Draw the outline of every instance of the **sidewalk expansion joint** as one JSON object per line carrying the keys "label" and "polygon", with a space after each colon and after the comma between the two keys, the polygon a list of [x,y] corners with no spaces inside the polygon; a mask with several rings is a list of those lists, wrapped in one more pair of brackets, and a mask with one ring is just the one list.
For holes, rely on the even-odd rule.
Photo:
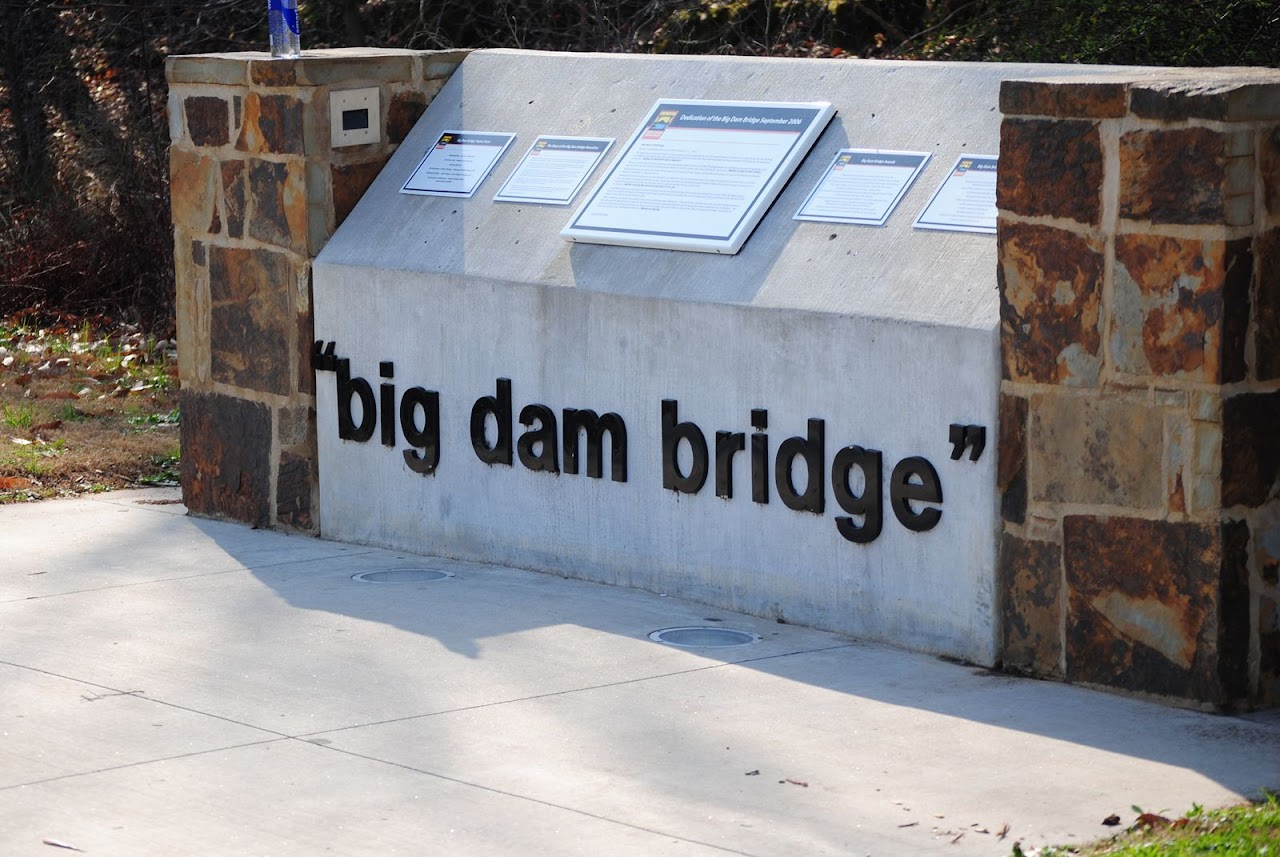
{"label": "sidewalk expansion joint", "polygon": [[326,556],[234,568],[132,582],[106,585],[98,587],[14,598],[0,600],[1,605],[73,595],[87,594],[118,589],[139,587],[163,583],[176,582],[244,572],[253,572],[312,562],[324,562],[332,560],[366,555],[377,551],[371,550],[357,553],[345,553]]}
{"label": "sidewalk expansion joint", "polygon": [[558,803],[426,770],[409,765],[326,745],[313,745],[321,749],[419,774],[460,786],[535,804],[648,834],[676,840],[684,843],[710,848],[723,853],[737,855],[741,857],[763,857],[759,855],[629,822]]}
{"label": "sidewalk expansion joint", "polygon": [[544,699],[624,686],[771,660],[857,647],[859,643],[846,643],[837,645],[767,655],[735,661],[731,661],[671,672],[620,680],[606,683],[494,701],[389,719],[357,724],[290,736],[300,740],[358,729],[404,722]]}
{"label": "sidewalk expansion joint", "polygon": [[235,750],[283,742],[288,738],[272,738],[258,741],[239,743],[169,756],[141,760],[124,764],[64,774],[0,787],[0,792],[37,786],[54,782],[143,767],[154,764],[203,756],[226,751]]}

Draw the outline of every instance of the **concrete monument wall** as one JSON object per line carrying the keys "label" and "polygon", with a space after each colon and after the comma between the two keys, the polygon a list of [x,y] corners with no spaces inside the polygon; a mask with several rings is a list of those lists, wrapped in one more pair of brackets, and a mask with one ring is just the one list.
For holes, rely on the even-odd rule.
{"label": "concrete monument wall", "polygon": [[[280,64],[253,54],[171,60],[175,237],[183,388],[184,495],[194,513],[555,571],[649,588],[1055,678],[1213,708],[1268,705],[1280,699],[1280,547],[1276,279],[1280,221],[1280,72],[542,55],[497,50],[455,55],[353,50]],[[831,100],[840,112],[738,257],[566,244],[556,234],[573,209],[495,204],[489,199],[537,132],[626,137],[657,97]],[[839,145],[931,151],[935,159],[884,230],[790,221],[790,216]],[[442,128],[517,132],[517,142],[474,200],[408,198],[393,192]],[[914,232],[909,222],[957,154],[1000,154],[998,236]],[[380,86],[384,142],[367,148],[326,149],[326,90]],[[857,544],[841,534],[837,518],[867,522],[839,505],[866,490],[856,465],[843,496],[830,469],[847,446],[880,453],[883,494],[877,538]],[[617,415],[628,431],[623,481],[608,429],[577,428],[576,474],[566,445],[519,444],[526,432],[588,412]],[[936,471],[942,503],[907,501],[899,517],[889,497],[894,466],[918,458]],[[953,459],[952,428],[986,428],[986,451]],[[381,415],[365,440],[340,436],[339,416],[362,423],[365,400]],[[693,428],[708,448],[706,481],[694,492]],[[717,484],[717,434],[727,446],[733,497]],[[813,513],[809,461],[822,473],[822,513]],[[352,206],[355,211],[314,267],[311,261]],[[767,466],[752,468],[751,450],[767,434]],[[929,529],[901,525],[932,509],[942,513]],[[419,429],[437,404],[440,436]],[[510,424],[511,464],[496,424]],[[755,500],[756,481],[767,482],[769,504]],[[396,144],[404,149],[374,181]],[[557,91],[569,79],[584,97]],[[775,468],[784,441],[790,467]],[[408,398],[412,421],[395,419]]]}

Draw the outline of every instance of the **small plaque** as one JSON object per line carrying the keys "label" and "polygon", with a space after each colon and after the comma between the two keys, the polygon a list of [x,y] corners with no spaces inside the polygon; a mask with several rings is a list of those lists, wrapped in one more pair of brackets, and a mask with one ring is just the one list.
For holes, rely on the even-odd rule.
{"label": "small plaque", "polygon": [[402,193],[468,198],[472,196],[514,140],[515,134],[446,130],[440,135],[401,189]]}
{"label": "small plaque", "polygon": [[540,135],[533,144],[494,198],[497,201],[560,205],[569,205],[614,142],[613,138],[567,137]]}
{"label": "small plaque", "polygon": [[948,176],[939,187],[914,224],[916,228],[938,230],[975,232],[994,234],[996,230],[996,193],[997,155],[959,156]]}
{"label": "small plaque", "polygon": [[865,149],[840,149],[825,173],[793,219],[802,220],[878,226],[883,226],[926,164],[931,154],[919,152],[893,152]]}
{"label": "small plaque", "polygon": [[729,102],[660,100],[655,104],[606,175],[560,234],[571,241],[732,254],[739,250],[836,111],[828,102]]}

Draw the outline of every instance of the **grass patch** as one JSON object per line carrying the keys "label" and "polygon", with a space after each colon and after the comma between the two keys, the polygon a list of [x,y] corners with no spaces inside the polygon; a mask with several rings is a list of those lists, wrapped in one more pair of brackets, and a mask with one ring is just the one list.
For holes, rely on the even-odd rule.
{"label": "grass patch", "polygon": [[1112,839],[1086,846],[1051,847],[1035,852],[1024,852],[1015,845],[1012,857],[1029,857],[1036,852],[1042,857],[1104,857],[1205,857],[1280,857],[1280,802],[1273,793],[1261,802],[1219,810],[1205,810],[1197,804],[1181,818],[1171,819],[1156,814],[1144,813],[1137,807],[1138,819],[1130,829]]}
{"label": "grass patch", "polygon": [[29,315],[0,319],[0,504],[135,486],[176,484],[178,477],[176,348],[171,340],[158,340],[133,326],[94,320]]}
{"label": "grass patch", "polygon": [[6,404],[0,403],[0,421],[10,429],[19,430],[27,430],[34,424],[35,412],[33,406],[26,404],[17,404],[12,407]]}

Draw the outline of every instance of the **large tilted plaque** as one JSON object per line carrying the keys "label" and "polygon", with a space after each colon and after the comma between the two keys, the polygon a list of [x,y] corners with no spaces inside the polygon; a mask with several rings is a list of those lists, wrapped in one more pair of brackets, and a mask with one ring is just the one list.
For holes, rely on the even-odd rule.
{"label": "large tilted plaque", "polygon": [[656,103],[605,176],[560,234],[572,241],[728,254],[737,253],[836,111],[829,103],[740,102],[661,100]]}

